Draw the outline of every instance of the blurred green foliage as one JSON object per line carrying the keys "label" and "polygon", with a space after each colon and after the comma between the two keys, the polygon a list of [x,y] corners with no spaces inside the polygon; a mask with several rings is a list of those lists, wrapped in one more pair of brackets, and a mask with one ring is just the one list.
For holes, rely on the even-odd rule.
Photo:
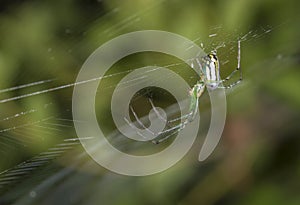
{"label": "blurred green foliage", "polygon": [[[299,148],[300,92],[299,54],[300,50],[299,1],[259,0],[216,0],[206,1],[190,0],[186,1],[172,0],[122,0],[102,0],[46,0],[42,1],[32,0],[1,1],[0,10],[0,90],[43,80],[53,80],[40,85],[8,92],[0,92],[1,100],[76,82],[76,76],[87,57],[98,47],[105,42],[117,36],[128,32],[146,29],[159,29],[180,34],[199,44],[203,43],[207,52],[224,42],[226,46],[217,50],[221,63],[229,61],[222,66],[222,76],[229,74],[236,65],[236,42],[238,38],[245,37],[242,43],[242,67],[245,79],[243,84],[228,94],[228,118],[223,138],[210,162],[201,164],[196,161],[197,149],[193,150],[180,164],[164,173],[146,178],[127,178],[105,173],[94,165],[85,170],[80,170],[70,179],[73,191],[87,178],[91,179],[91,184],[85,184],[89,193],[75,200],[74,204],[159,204],[299,204],[300,156]],[[8,102],[0,103],[0,172],[34,156],[59,142],[63,139],[76,136],[73,128],[51,126],[39,122],[49,118],[53,124],[59,122],[54,119],[72,119],[71,111],[72,87]],[[175,60],[164,57],[152,60],[156,54],[142,57],[138,61],[132,60],[122,61],[114,69],[119,71],[135,68],[140,64],[172,64]],[[61,204],[74,203],[66,197],[73,196],[71,191],[66,194],[54,194],[50,201],[40,199],[36,204]],[[106,95],[101,93],[97,109],[102,110],[104,119],[109,116]],[[189,70],[185,71],[180,67],[173,68],[185,76],[191,75]],[[116,84],[120,77],[108,79],[108,84]],[[18,116],[14,115],[31,110],[35,112]],[[89,173],[90,170],[99,170],[97,174]],[[18,193],[18,187],[14,196],[20,200]],[[64,192],[63,185],[57,185]],[[68,167],[68,163],[59,166]],[[39,197],[45,198],[48,193]],[[215,37],[208,36],[217,33]]]}

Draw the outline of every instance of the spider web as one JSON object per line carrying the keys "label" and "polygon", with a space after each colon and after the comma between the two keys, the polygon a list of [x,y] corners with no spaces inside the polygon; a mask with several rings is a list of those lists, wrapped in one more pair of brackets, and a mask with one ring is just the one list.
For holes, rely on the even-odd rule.
{"label": "spider web", "polygon": [[[29,80],[24,84],[18,84],[11,87],[0,88],[0,104],[1,108],[0,125],[0,151],[2,156],[7,156],[7,161],[11,159],[12,163],[5,164],[1,167],[0,182],[0,192],[2,196],[3,203],[9,202],[15,199],[11,192],[16,184],[24,189],[18,189],[16,195],[24,197],[19,198],[20,203],[30,203],[28,193],[32,201],[39,194],[45,193],[61,180],[70,177],[65,182],[69,187],[77,183],[71,180],[78,176],[81,180],[86,180],[87,184],[92,182],[92,178],[88,176],[81,176],[73,170],[80,169],[87,170],[91,167],[95,168],[94,162],[86,161],[88,157],[81,148],[75,133],[71,111],[72,88],[76,85],[73,81],[68,83],[58,72],[55,79],[51,76],[39,79]],[[242,65],[246,80],[243,85],[229,92],[229,99],[231,94],[235,95],[253,85],[247,78],[252,73],[257,73],[251,80],[255,79],[259,82],[264,80],[260,76],[266,72],[275,74],[282,72],[282,65],[294,62],[292,56],[286,56],[279,52],[258,60],[252,65],[243,68],[244,63],[247,59],[247,46],[260,43],[277,29],[281,29],[281,25],[273,27],[267,26],[257,30],[252,30],[242,33],[226,34],[221,24],[208,29],[208,34],[205,38],[202,36],[194,38],[194,42],[201,46],[207,52],[216,49],[220,60],[221,66],[225,71],[220,73],[223,77],[232,71],[236,62],[236,42],[240,38],[242,46]],[[114,24],[103,29],[103,34],[109,38],[125,33],[144,18],[153,9],[164,1],[158,4],[148,5],[146,9],[135,13]],[[109,137],[114,145],[118,145],[121,150],[132,152],[132,149],[140,148],[145,149],[138,143],[127,142],[117,131],[108,130]],[[108,90],[113,89],[118,79],[137,68],[134,67],[107,75],[103,78],[114,83],[102,86]],[[90,23],[92,29],[87,32],[92,32],[96,24],[104,21],[123,9],[116,7]],[[171,62],[163,65],[169,69],[175,68],[176,72],[181,73],[179,67],[185,64]],[[44,96],[46,100],[39,101],[37,106],[24,103],[28,99],[38,99]],[[188,76],[191,85],[197,80],[197,76],[191,72],[183,74]],[[179,112],[174,104],[167,104],[170,109],[169,114]],[[66,104],[61,106],[59,97],[65,95]],[[148,90],[139,94],[137,99],[153,92]],[[106,173],[103,177],[103,187],[105,181],[110,180],[110,174]],[[63,166],[59,165],[73,155],[74,156],[70,162]],[[207,98],[204,98],[203,107],[208,106],[209,102]],[[158,151],[164,147],[151,147],[151,151]],[[80,83],[89,83],[99,79],[95,78]],[[28,148],[32,147],[36,150],[28,154]],[[136,82],[128,81],[125,86],[130,86]],[[16,109],[5,111],[10,106],[18,107]],[[68,50],[72,51],[81,46],[76,45]],[[31,79],[25,73],[22,77],[26,79]],[[53,48],[46,48],[49,53],[53,52]],[[66,29],[67,33],[77,32]],[[35,148],[41,144],[43,148]],[[146,75],[135,81],[142,80]],[[73,72],[72,76],[75,76],[77,72]],[[43,143],[45,139],[50,143]],[[21,157],[20,153],[27,153]],[[168,81],[168,76],[163,77]],[[56,196],[61,196],[57,191]],[[262,72],[261,67],[265,68]]]}

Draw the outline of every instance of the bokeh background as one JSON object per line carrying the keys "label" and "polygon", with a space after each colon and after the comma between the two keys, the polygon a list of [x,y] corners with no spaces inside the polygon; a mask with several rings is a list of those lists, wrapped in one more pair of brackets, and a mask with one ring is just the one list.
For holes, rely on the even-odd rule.
{"label": "bokeh background", "polygon": [[[300,140],[299,136],[300,104],[300,51],[299,0],[265,0],[261,1],[245,0],[210,1],[148,0],[108,0],[43,0],[2,0],[0,7],[0,204],[181,204],[244,204],[273,204],[300,204]],[[175,166],[160,174],[144,177],[127,177],[115,174],[99,166],[86,154],[77,140],[72,120],[72,89],[77,75],[83,63],[92,52],[105,42],[121,34],[144,29],[164,30],[182,35],[203,46],[206,52],[216,49],[221,63],[221,76],[226,77],[236,66],[237,40],[241,38],[242,44],[241,62],[244,76],[243,84],[227,92],[228,111],[226,125],[221,141],[212,156],[204,162],[198,162],[197,157],[209,123],[210,103],[206,93],[201,99],[200,107],[202,127],[197,141],[191,151]],[[102,86],[105,90],[97,93],[97,107],[99,123],[109,136],[114,130],[109,108],[110,98],[115,84],[126,75],[126,71],[147,65],[166,65],[180,74],[193,86],[197,79],[196,74],[172,57],[154,53],[148,53],[130,56],[117,63],[108,74],[122,72],[124,73],[106,79]],[[144,106],[148,97],[154,98],[155,103],[164,107],[174,103],[172,96],[162,90],[144,89],[133,103],[136,111],[140,116],[146,115],[151,107]],[[144,150],[156,151],[164,148],[167,144],[156,145],[148,144],[138,151],[120,136],[114,136],[110,140],[121,149],[138,154]]]}

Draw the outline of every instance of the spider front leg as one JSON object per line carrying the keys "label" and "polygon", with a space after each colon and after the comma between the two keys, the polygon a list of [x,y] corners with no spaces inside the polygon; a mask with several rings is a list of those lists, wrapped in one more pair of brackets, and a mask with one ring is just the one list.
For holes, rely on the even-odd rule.
{"label": "spider front leg", "polygon": [[221,80],[221,83],[225,82],[231,79],[232,76],[237,72],[239,72],[239,79],[235,82],[229,85],[225,86],[218,86],[221,88],[229,89],[240,83],[243,79],[242,72],[240,65],[240,58],[241,52],[240,43],[240,39],[238,42],[238,54],[237,58],[238,64],[237,62],[237,67],[230,75],[225,78],[226,79]]}
{"label": "spider front leg", "polygon": [[200,97],[203,93],[205,89],[205,86],[203,82],[202,81],[198,81],[196,85],[190,90],[190,99],[189,114],[188,121],[191,122],[193,121],[197,113],[198,109],[199,99]]}

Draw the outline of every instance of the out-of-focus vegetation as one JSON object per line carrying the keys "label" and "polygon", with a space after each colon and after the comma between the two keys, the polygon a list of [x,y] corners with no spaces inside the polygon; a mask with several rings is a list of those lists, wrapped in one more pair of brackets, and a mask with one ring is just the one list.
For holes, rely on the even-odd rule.
{"label": "out-of-focus vegetation", "polygon": [[[264,0],[260,1],[249,0],[205,1],[190,0],[186,1],[172,0],[151,1],[123,0],[97,0],[46,0],[42,1],[26,0],[7,0],[0,3],[0,125],[0,171],[4,171],[62,142],[63,139],[76,137],[71,121],[72,86],[66,88],[29,97],[8,101],[4,100],[35,92],[74,83],[77,75],[86,58],[98,47],[105,42],[117,36],[128,32],[146,29],[163,30],[180,34],[204,46],[208,52],[223,43],[227,46],[218,49],[221,65],[221,73],[223,77],[230,73],[236,66],[236,40],[243,37],[241,62],[245,80],[242,84],[228,94],[228,111],[226,127],[221,141],[213,155],[204,163],[197,162],[200,141],[180,163],[161,174],[139,178],[118,176],[94,164],[88,156],[74,158],[82,152],[80,148],[50,163],[40,171],[33,172],[14,183],[12,188],[1,181],[0,204],[11,204],[16,201],[20,204],[209,204],[281,204],[300,204],[300,174],[300,126],[300,81],[299,58],[300,50],[299,1]],[[143,64],[172,64],[176,60],[154,54],[137,59],[131,58],[125,59],[116,66],[115,70],[134,69]],[[99,92],[97,99],[97,109],[102,110],[103,118],[109,117],[108,95]],[[17,89],[12,88],[44,80],[50,80],[38,85]],[[177,65],[174,69],[189,77],[190,73]],[[108,83],[116,84],[121,76],[107,79]],[[104,129],[110,130],[111,122],[104,122]],[[205,111],[206,107],[200,107]]]}

